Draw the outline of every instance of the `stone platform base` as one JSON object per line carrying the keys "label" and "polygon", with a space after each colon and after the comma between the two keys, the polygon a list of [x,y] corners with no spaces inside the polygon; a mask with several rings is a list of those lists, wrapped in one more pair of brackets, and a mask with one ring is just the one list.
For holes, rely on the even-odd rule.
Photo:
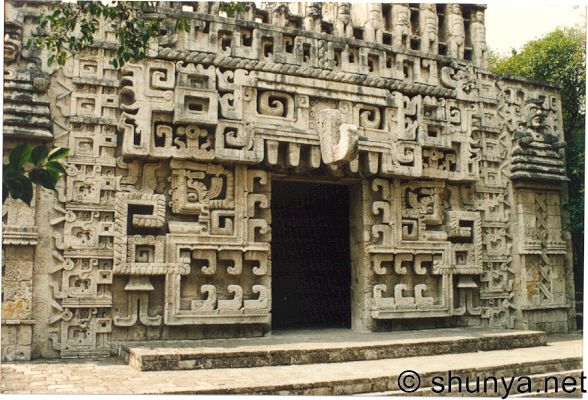
{"label": "stone platform base", "polygon": [[[512,397],[540,396],[581,397],[579,387],[582,364],[582,341],[580,335],[563,335],[556,338],[548,336],[548,344],[534,347],[408,357],[392,359],[259,367],[164,371],[139,371],[118,358],[91,360],[46,360],[12,363],[2,363],[0,377],[0,393],[101,394],[254,394],[335,395],[339,394],[392,395],[404,395],[398,384],[400,376],[408,369],[420,374],[420,384],[418,389],[409,395],[490,396],[495,397],[506,395],[503,383],[496,388],[488,386],[485,394],[479,391],[473,393],[459,392],[455,381],[448,391],[447,378],[449,371],[464,382],[466,377],[472,382],[477,378],[495,377],[508,383],[515,381],[508,394]],[[432,379],[439,376],[444,377],[446,386],[443,393],[434,393]],[[519,385],[521,376],[527,376],[532,384],[531,392]],[[577,389],[574,393],[566,393],[561,390],[564,379],[568,390]],[[578,385],[570,385],[570,376]],[[551,378],[545,387],[546,378]]]}
{"label": "stone platform base", "polygon": [[423,357],[431,355],[466,353],[538,346],[546,345],[546,336],[544,332],[461,328],[449,329],[378,333],[356,333],[349,330],[337,329],[274,332],[271,336],[260,338],[189,341],[133,342],[119,344],[118,353],[130,366],[143,371],[178,370],[218,368],[236,368],[345,362],[412,357]]}

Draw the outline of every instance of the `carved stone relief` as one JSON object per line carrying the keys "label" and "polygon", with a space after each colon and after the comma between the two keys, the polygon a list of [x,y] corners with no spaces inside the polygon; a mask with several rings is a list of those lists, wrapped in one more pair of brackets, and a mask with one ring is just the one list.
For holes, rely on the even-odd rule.
{"label": "carved stone relief", "polygon": [[[358,241],[365,306],[360,319],[371,322],[424,318],[501,328],[534,328],[529,313],[541,313],[558,326],[568,328],[570,258],[561,185],[565,180],[560,97],[555,88],[509,79],[498,80],[488,72],[483,7],[479,5],[316,3],[276,6],[267,11],[250,6],[236,19],[219,16],[218,3],[201,3],[189,19],[189,31],[161,36],[147,59],[116,69],[109,62],[114,38],[111,26],[100,26],[100,44],[68,59],[62,69],[50,70],[21,46],[34,27],[22,16],[37,13],[36,6],[9,7],[5,64],[5,115],[19,114],[5,124],[5,138],[21,134],[71,148],[66,176],[52,195],[42,192],[30,208],[9,201],[3,210],[4,270],[3,325],[9,325],[3,359],[31,358],[32,342],[50,339],[53,353],[43,351],[37,356],[90,357],[110,355],[111,346],[122,340],[194,339],[207,336],[205,326],[218,325],[239,336],[254,326],[261,335],[271,323],[271,180],[275,176],[355,182],[360,191],[356,225],[363,235]],[[17,99],[21,95],[40,112],[31,125]],[[32,286],[32,270],[43,274],[44,287]],[[47,304],[46,310],[35,310],[36,299]]]}

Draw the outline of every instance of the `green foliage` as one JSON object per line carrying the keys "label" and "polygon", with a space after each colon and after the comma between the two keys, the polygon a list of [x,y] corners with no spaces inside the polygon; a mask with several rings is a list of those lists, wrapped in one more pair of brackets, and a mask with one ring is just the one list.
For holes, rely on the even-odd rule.
{"label": "green foliage", "polygon": [[561,86],[562,106],[564,121],[564,134],[566,141],[569,141],[574,130],[584,126],[584,117],[581,108],[585,101],[586,61],[586,33],[581,28],[559,28],[540,39],[527,42],[520,51],[508,57],[499,57],[494,52],[494,57],[488,57],[491,70],[498,74],[508,74],[555,84]]}
{"label": "green foliage", "polygon": [[565,205],[570,215],[570,230],[574,233],[578,233],[583,234],[584,230],[584,215],[585,193],[584,181],[585,165],[585,136],[583,132],[573,135],[572,142],[568,144],[567,168],[570,179],[570,197],[568,201]]}
{"label": "green foliage", "polygon": [[[64,65],[67,57],[95,44],[95,36],[98,30],[101,20],[113,27],[113,33],[119,43],[111,60],[112,65],[116,68],[133,59],[138,60],[145,58],[150,40],[159,36],[166,32],[167,27],[164,20],[164,15],[157,12],[157,2],[143,2],[118,1],[109,5],[93,1],[80,1],[75,3],[54,3],[49,11],[40,15],[39,24],[40,34],[27,42],[27,48],[46,48],[50,54],[48,60],[49,66],[55,62],[60,65]],[[177,17],[174,29],[187,31],[189,27],[187,21],[184,17]]]}
{"label": "green foliage", "polygon": [[224,11],[227,15],[229,17],[234,17],[241,13],[245,11],[248,6],[249,5],[245,2],[221,2],[221,3],[219,7],[220,11]]}
{"label": "green foliage", "polygon": [[[165,34],[170,27],[166,23],[163,14],[158,12],[158,3],[149,1],[116,1],[111,4],[104,4],[98,1],[79,1],[75,3],[55,2],[47,13],[42,13],[38,19],[40,34],[27,42],[27,48],[45,48],[49,51],[48,64],[56,63],[63,66],[68,56],[77,53],[95,44],[95,37],[101,21],[114,27],[114,34],[119,43],[111,62],[115,68],[120,67],[130,60],[140,60],[145,58],[150,40]],[[246,10],[247,3],[241,2],[222,2],[219,8],[232,17]],[[189,31],[188,20],[185,16],[175,16],[174,31]]]}
{"label": "green foliage", "polygon": [[579,247],[583,246],[584,216],[584,176],[585,166],[584,161],[585,127],[586,49],[586,32],[579,28],[559,28],[541,38],[526,43],[521,50],[507,57],[501,57],[492,52],[489,58],[490,69],[495,73],[513,75],[560,85],[561,90],[564,136],[567,143],[566,149],[567,171],[570,178],[569,191],[569,200],[566,206],[570,214],[570,229],[574,235],[573,239],[576,252],[580,251]]}
{"label": "green foliage", "polygon": [[33,195],[33,184],[40,185],[48,189],[54,190],[57,182],[60,177],[66,173],[63,165],[58,161],[68,156],[69,150],[64,148],[57,148],[51,151],[45,143],[32,148],[28,143],[22,143],[11,150],[8,156],[8,163],[3,164],[3,185],[2,194],[4,203],[9,195],[15,199],[20,199],[29,206]]}
{"label": "green foliage", "polygon": [[488,49],[487,51],[488,63],[490,70],[496,71],[497,65],[502,61],[506,59],[501,56],[501,55],[492,49]]}

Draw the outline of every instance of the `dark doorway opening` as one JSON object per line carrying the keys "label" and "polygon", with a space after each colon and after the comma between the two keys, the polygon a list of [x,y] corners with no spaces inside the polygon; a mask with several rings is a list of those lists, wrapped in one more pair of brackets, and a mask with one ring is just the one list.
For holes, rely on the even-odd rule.
{"label": "dark doorway opening", "polygon": [[301,328],[317,328],[326,327],[351,328],[351,274],[349,218],[349,196],[348,187],[342,185],[273,181],[272,186],[272,329]]}

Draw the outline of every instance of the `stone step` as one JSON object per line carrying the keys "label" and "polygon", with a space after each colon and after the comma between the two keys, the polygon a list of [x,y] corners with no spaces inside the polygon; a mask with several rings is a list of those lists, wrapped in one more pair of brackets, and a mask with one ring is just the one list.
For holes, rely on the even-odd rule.
{"label": "stone step", "polygon": [[[452,371],[452,381],[456,383],[452,385],[450,391],[446,384],[447,389],[442,391],[439,385],[433,385],[431,381],[434,374],[427,376],[421,376],[421,387],[414,392],[410,393],[398,390],[362,394],[368,396],[440,396],[463,397],[475,396],[486,397],[509,397],[513,396],[520,397],[542,397],[541,394],[554,396],[560,394],[569,397],[581,397],[580,385],[582,370],[577,369],[556,372],[551,370],[547,373],[541,373],[512,378],[505,376],[497,377],[496,386],[490,374],[471,373],[461,374],[456,371]],[[546,363],[539,365],[535,365],[534,369],[548,369],[561,366],[561,363]],[[582,365],[575,360],[568,360],[570,365]],[[567,393],[562,389],[564,382]],[[468,383],[469,391],[465,390]],[[573,384],[569,379],[574,378]],[[447,378],[443,383],[448,382]]]}
{"label": "stone step", "polygon": [[545,392],[524,394],[516,394],[511,397],[516,398],[574,398],[582,398],[583,396],[582,387],[577,385],[572,393],[567,393],[561,390],[557,391],[553,390],[549,390]]}
{"label": "stone step", "polygon": [[[579,370],[582,366],[582,340],[556,342],[541,348],[524,348],[466,353],[364,361],[342,362],[334,364],[319,364],[261,367],[247,369],[235,368],[219,370],[166,371],[169,376],[173,374],[184,374],[191,379],[158,392],[169,394],[263,394],[286,395],[315,395],[388,394],[399,395],[398,377],[406,370],[416,371],[421,377],[422,395],[431,395],[426,390],[432,386],[431,380],[435,376],[448,377],[448,369],[452,369],[452,376],[488,377],[493,376],[507,380],[513,377],[532,376],[532,385],[543,387],[543,375],[561,377],[570,375],[579,378]],[[160,374],[164,372],[152,372],[149,374]]]}
{"label": "stone step", "polygon": [[488,330],[459,328],[425,331],[357,334],[350,331],[336,330],[284,333],[261,338],[163,342],[133,342],[123,343],[119,346],[118,353],[129,365],[142,371],[154,371],[222,368],[246,368],[267,366],[327,363],[400,358],[444,354],[464,353],[526,347],[542,346],[546,344],[546,336],[544,332],[534,331]]}

